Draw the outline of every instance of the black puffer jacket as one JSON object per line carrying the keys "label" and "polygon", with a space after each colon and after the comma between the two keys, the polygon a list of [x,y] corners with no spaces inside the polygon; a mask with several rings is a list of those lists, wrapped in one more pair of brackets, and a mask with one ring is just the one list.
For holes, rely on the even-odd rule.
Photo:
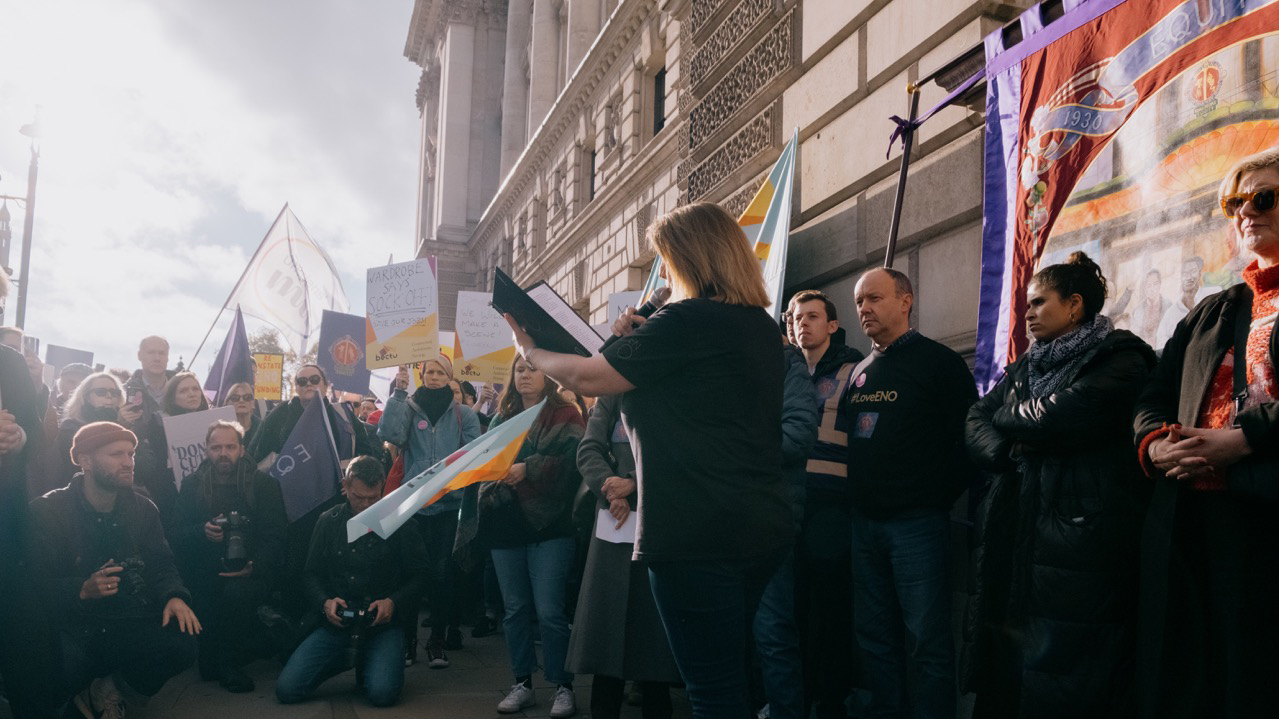
{"label": "black puffer jacket", "polygon": [[1147,487],[1131,448],[1128,428],[1134,402],[1156,359],[1151,347],[1127,330],[1111,331],[1058,392],[1042,399],[1030,396],[1026,356],[1009,366],[1005,378],[969,411],[965,436],[971,458],[989,474],[977,510],[961,678],[965,690],[979,692],[978,706],[1001,705],[1025,718],[1131,716],[1139,536]]}

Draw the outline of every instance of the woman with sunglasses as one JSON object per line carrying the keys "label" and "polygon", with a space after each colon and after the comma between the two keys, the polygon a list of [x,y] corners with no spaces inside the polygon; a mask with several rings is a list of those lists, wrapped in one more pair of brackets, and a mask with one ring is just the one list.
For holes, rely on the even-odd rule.
{"label": "woman with sunglasses", "polygon": [[261,428],[262,423],[257,421],[254,388],[252,384],[245,382],[235,383],[229,390],[223,406],[232,406],[236,414],[236,420],[244,430],[243,443],[245,447],[249,446]]}
{"label": "woman with sunglasses", "polygon": [[1279,709],[1279,694],[1271,683],[1279,667],[1279,521],[1279,386],[1276,382],[1277,349],[1276,316],[1279,306],[1279,211],[1276,207],[1276,189],[1279,185],[1279,148],[1242,159],[1226,174],[1218,193],[1233,243],[1255,257],[1242,273],[1244,281],[1204,300],[1178,324],[1136,406],[1135,428],[1140,462],[1155,486],[1143,536],[1138,674],[1143,716],[1176,717],[1225,716],[1274,716]]}
{"label": "woman with sunglasses", "polygon": [[[56,477],[45,479],[51,490],[67,485],[74,474],[81,470],[71,462],[70,450],[75,433],[86,424],[101,421],[115,422],[138,433],[143,421],[144,414],[141,402],[126,405],[122,385],[116,377],[106,371],[88,375],[73,391],[64,409],[64,418],[60,424],[56,442],[56,462],[49,465],[58,467]],[[166,472],[162,462],[158,462],[150,444],[144,434],[139,434],[139,443],[135,452],[135,481],[140,486],[154,486],[154,478]]]}
{"label": "woman with sunglasses", "polygon": [[[322,369],[316,364],[305,364],[298,369],[293,380],[294,397],[288,402],[276,407],[262,420],[260,430],[248,446],[249,452],[256,461],[262,461],[280,452],[304,411],[311,402],[328,394],[329,385]],[[336,433],[341,428],[349,429],[350,443],[339,447],[339,453],[345,459],[363,455],[380,456],[381,452],[376,452],[364,429],[365,425],[354,419],[354,415],[343,410],[339,416],[339,406],[329,403],[327,409],[331,425]]]}

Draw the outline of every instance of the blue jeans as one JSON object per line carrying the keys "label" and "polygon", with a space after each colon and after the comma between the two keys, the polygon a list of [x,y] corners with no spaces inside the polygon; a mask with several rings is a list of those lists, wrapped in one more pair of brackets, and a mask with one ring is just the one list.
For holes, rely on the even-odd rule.
{"label": "blue jeans", "polygon": [[[351,639],[351,633],[334,627],[325,623],[310,634],[293,653],[278,677],[276,687],[277,700],[289,704],[305,701],[322,682],[349,669],[345,655]],[[356,673],[361,679],[369,702],[376,707],[389,707],[398,701],[404,682],[405,633],[400,625],[393,622],[368,631],[364,638],[363,663]]]}
{"label": "blue jeans", "polygon": [[747,637],[764,588],[783,559],[783,552],[777,552],[769,556],[740,559],[653,562],[649,563],[650,585],[678,667],[685,684],[695,719],[742,719],[750,715],[747,678]]}
{"label": "blue jeans", "polygon": [[570,633],[566,613],[566,590],[575,551],[574,541],[570,536],[512,548],[492,549],[491,553],[505,608],[503,625],[514,676],[518,678],[531,676],[537,664],[532,620],[536,613],[543,645],[544,675],[547,682],[558,684],[572,683],[573,675],[564,669]]}
{"label": "blue jeans", "polygon": [[753,625],[755,648],[760,664],[763,686],[771,717],[775,719],[804,719],[803,674],[798,632],[795,617],[795,588],[793,553],[788,554],[763,591]]}
{"label": "blue jeans", "polygon": [[949,578],[949,516],[944,510],[922,510],[884,521],[852,514],[853,544],[852,559],[855,631],[864,661],[864,680],[871,694],[867,717],[903,717],[907,640],[909,634],[909,654],[917,669],[918,681],[912,692],[913,716],[931,719],[953,719],[956,714],[955,662],[951,624],[951,588]]}

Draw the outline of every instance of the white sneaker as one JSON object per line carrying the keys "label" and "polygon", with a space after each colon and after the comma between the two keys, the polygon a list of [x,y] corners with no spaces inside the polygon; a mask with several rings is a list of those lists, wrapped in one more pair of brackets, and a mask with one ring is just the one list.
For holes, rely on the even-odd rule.
{"label": "white sneaker", "polygon": [[110,677],[94,679],[89,688],[89,694],[93,708],[100,713],[100,719],[123,719],[125,715],[125,700]]}
{"label": "white sneaker", "polygon": [[516,683],[505,698],[497,706],[498,713],[510,714],[518,712],[525,708],[536,705],[534,690],[522,683]]}
{"label": "white sneaker", "polygon": [[549,716],[553,719],[560,719],[573,716],[576,712],[575,695],[573,690],[565,686],[559,686],[554,694],[552,707]]}

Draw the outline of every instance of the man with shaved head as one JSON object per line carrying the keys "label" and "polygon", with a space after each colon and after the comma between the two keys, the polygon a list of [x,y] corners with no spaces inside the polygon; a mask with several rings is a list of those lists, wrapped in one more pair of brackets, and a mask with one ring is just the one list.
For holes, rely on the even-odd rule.
{"label": "man with shaved head", "polygon": [[848,421],[848,472],[852,497],[854,605],[855,633],[863,656],[865,684],[871,695],[868,717],[901,716],[905,689],[907,634],[912,638],[909,651],[918,676],[911,695],[916,717],[953,719],[956,713],[954,652],[951,630],[951,583],[948,575],[950,508],[972,478],[963,444],[966,413],[977,397],[974,381],[963,359],[949,348],[920,334],[910,323],[915,294],[908,276],[896,270],[882,267],[865,273],[856,284],[854,295],[860,327],[872,342],[872,354],[856,366],[844,400]]}

